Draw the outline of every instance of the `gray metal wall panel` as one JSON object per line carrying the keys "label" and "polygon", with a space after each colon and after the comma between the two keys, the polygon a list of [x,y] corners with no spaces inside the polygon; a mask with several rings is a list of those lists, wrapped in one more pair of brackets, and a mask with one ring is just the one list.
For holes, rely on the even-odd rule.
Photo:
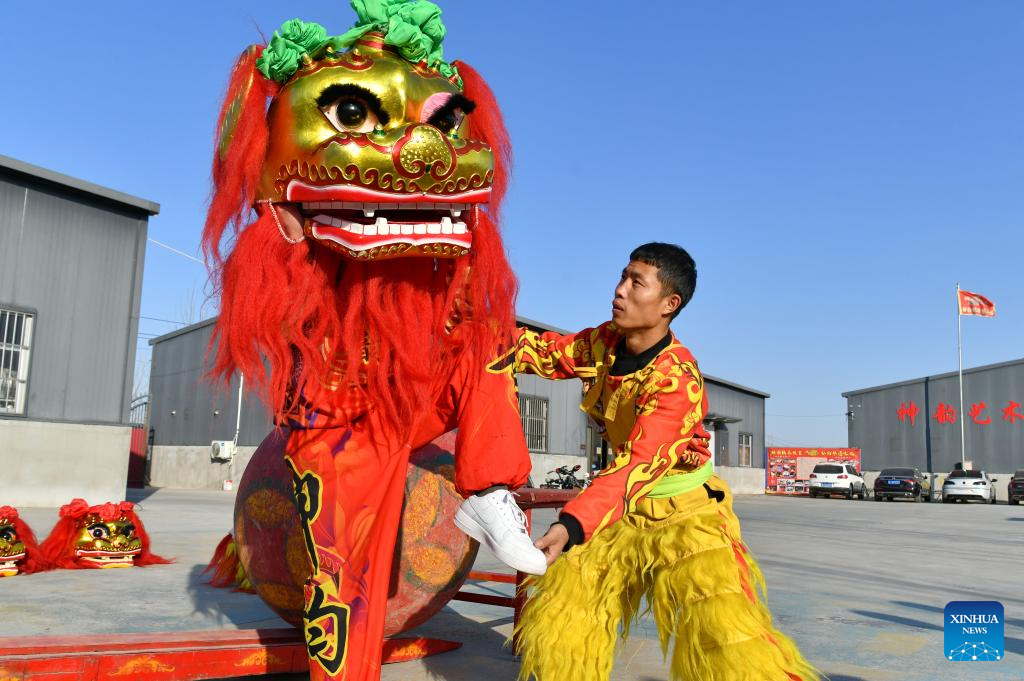
{"label": "gray metal wall panel", "polygon": [[[951,470],[954,463],[960,462],[960,428],[959,387],[956,375],[935,378],[931,377],[888,388],[858,392],[848,397],[848,409],[852,414],[848,429],[850,446],[862,448],[863,466],[867,470],[877,470],[884,467],[903,465],[939,472]],[[1024,421],[1011,423],[1003,419],[1003,411],[1011,400],[1024,404],[1024,362],[987,369],[970,370],[964,372],[964,390],[966,457],[978,467],[993,471],[1009,471],[1024,467]],[[941,424],[934,416],[940,404],[952,405],[956,413],[956,423]],[[909,405],[912,400],[919,410],[913,424],[907,419],[899,422],[898,411],[902,404]],[[992,420],[988,425],[975,424],[969,414],[972,405],[984,403],[986,408],[979,418]]]}
{"label": "gray metal wall panel", "polygon": [[11,183],[0,176],[0,303],[12,304],[17,275],[23,220],[26,190],[23,186]]}
{"label": "gray metal wall panel", "polygon": [[[854,412],[848,423],[850,446],[861,448],[862,466],[865,470],[876,470],[891,466],[908,466],[929,470],[925,433],[929,427],[926,406],[924,381],[914,384],[904,385],[875,394],[869,399],[852,398],[848,405],[848,411]],[[913,427],[909,420],[902,424],[898,422],[897,412],[901,404],[908,404],[912,402],[921,410],[915,418]],[[890,416],[896,422],[894,427],[882,428],[877,426],[887,421]]]}
{"label": "gray metal wall panel", "polygon": [[[64,195],[56,189],[4,177],[3,202],[7,207],[0,212],[0,229],[6,244],[15,230],[20,234],[12,263],[4,262],[5,275],[0,281],[0,301],[37,309],[26,416],[31,418],[80,422],[125,423],[128,419],[125,386],[130,380],[142,277],[137,277],[140,230],[144,237],[146,220],[105,205],[94,205],[77,196]],[[23,193],[24,221],[11,219],[18,211],[11,201],[17,186],[28,187],[27,199]]]}
{"label": "gray metal wall panel", "polygon": [[[212,440],[233,440],[237,418],[238,376],[234,377],[228,387],[211,384],[206,378],[203,363],[214,325],[208,325],[154,344],[150,380],[151,409],[150,424],[154,431],[154,445],[195,446],[209,444]],[[242,418],[238,444],[242,446],[257,446],[272,429],[268,408],[247,382],[242,405]]]}
{"label": "gray metal wall panel", "polygon": [[582,383],[577,379],[554,381],[535,376],[522,374],[517,377],[519,394],[547,398],[549,403],[548,441],[547,454],[584,455],[585,450],[587,418],[579,408],[582,395]]}
{"label": "gray metal wall panel", "polygon": [[[709,404],[709,412],[726,417],[741,419],[734,423],[717,424],[716,433],[716,464],[734,466],[738,465],[739,432],[752,433],[751,467],[763,468],[765,452],[764,443],[764,398],[709,381],[705,381],[705,389]],[[726,458],[723,457],[723,447],[727,448]]]}
{"label": "gray metal wall panel", "polygon": [[132,278],[129,286],[132,292],[128,323],[125,333],[127,352],[125,363],[128,369],[125,374],[122,386],[121,408],[122,416],[127,422],[133,395],[135,377],[134,373],[138,334],[141,311],[141,293],[144,271],[145,256],[148,233],[148,220],[139,220],[135,235],[133,266]]}

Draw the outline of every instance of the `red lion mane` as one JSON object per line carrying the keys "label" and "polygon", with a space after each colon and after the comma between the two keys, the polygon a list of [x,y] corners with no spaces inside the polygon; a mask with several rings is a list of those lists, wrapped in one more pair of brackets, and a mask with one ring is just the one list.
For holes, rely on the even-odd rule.
{"label": "red lion mane", "polygon": [[98,566],[85,562],[80,562],[75,553],[75,540],[79,531],[77,523],[80,518],[91,513],[98,514],[103,521],[110,521],[123,516],[134,525],[136,535],[140,538],[142,545],[141,553],[135,556],[134,566],[146,566],[156,564],[166,564],[173,561],[150,552],[150,540],[141,521],[134,511],[134,506],[131,502],[109,503],[91,506],[83,499],[77,498],[59,509],[60,518],[40,548],[45,560],[54,568],[76,569],[81,568],[97,568]]}
{"label": "red lion mane", "polygon": [[[448,378],[457,362],[471,362],[476,369],[493,357],[514,326],[516,282],[505,255],[499,232],[500,206],[507,186],[511,157],[508,135],[492,92],[477,72],[463,62],[458,64],[466,96],[478,104],[469,118],[469,137],[487,142],[495,153],[495,170],[489,207],[478,211],[470,255],[454,259],[411,258],[366,262],[350,260],[309,238],[296,245],[285,242],[264,203],[254,213],[253,202],[268,140],[267,104],[279,87],[261,76],[255,66],[261,47],[245,52],[234,68],[220,118],[219,131],[231,107],[243,103],[225,156],[215,154],[212,174],[214,187],[202,242],[221,300],[221,311],[210,348],[214,355],[211,373],[225,383],[235,371],[245,374],[265,396],[278,417],[287,411],[290,388],[297,387],[309,396],[331,370],[344,386],[364,386],[374,402],[394,416],[389,420],[399,431],[409,425],[424,405],[433,404],[442,381]],[[363,356],[364,363],[337,360]],[[269,381],[265,374],[264,358],[270,367]],[[324,353],[324,341],[331,343],[330,353]]]}

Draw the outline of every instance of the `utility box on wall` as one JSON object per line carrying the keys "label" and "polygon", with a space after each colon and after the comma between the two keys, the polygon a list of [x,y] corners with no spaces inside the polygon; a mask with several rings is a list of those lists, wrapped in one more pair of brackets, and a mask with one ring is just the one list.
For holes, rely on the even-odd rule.
{"label": "utility box on wall", "polygon": [[232,440],[218,440],[211,442],[211,458],[213,461],[228,462],[234,458],[235,444]]}

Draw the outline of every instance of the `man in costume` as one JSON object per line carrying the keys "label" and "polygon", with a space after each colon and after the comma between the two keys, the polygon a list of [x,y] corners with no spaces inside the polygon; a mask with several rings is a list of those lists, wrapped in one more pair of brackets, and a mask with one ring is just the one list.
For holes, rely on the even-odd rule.
{"label": "man in costume", "polygon": [[513,349],[491,370],[532,373],[551,379],[581,378],[587,387],[581,408],[601,427],[616,456],[585,491],[565,506],[558,520],[536,544],[545,551],[551,568],[535,582],[520,623],[521,678],[543,681],[605,681],[611,675],[616,638],[626,636],[644,596],[655,617],[664,654],[672,649],[671,678],[697,681],[769,681],[818,678],[790,639],[775,629],[763,598],[764,583],[759,570],[742,540],[728,485],[714,474],[702,421],[708,409],[703,380],[694,358],[669,330],[669,323],[690,300],[697,280],[694,262],[682,247],[654,242],[635,249],[615,291],[611,322],[567,336],[521,330]]}
{"label": "man in costume", "polygon": [[312,678],[366,681],[379,678],[384,612],[410,451],[457,427],[455,483],[467,500],[459,517],[505,561],[525,572],[543,573],[547,563],[525,532],[524,519],[508,491],[526,483],[531,465],[517,413],[515,387],[509,376],[485,371],[514,326],[514,281],[499,236],[499,209],[508,180],[509,146],[499,109],[487,85],[469,65],[444,61],[441,46],[445,31],[437,6],[421,0],[353,0],[358,24],[341,36],[330,36],[320,24],[288,20],[266,45],[251,46],[237,61],[221,112],[213,170],[214,190],[204,232],[204,247],[221,295],[221,313],[216,326],[215,373],[225,379],[238,370],[265,391],[279,426],[287,429],[286,462],[290,468],[309,562],[304,625]]}

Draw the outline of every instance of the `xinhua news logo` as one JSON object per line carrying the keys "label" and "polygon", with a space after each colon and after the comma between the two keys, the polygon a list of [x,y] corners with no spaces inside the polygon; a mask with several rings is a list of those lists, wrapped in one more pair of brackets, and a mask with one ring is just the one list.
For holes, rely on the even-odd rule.
{"label": "xinhua news logo", "polygon": [[948,660],[968,662],[999,661],[1004,655],[1004,609],[1002,604],[996,601],[954,601],[947,604],[944,611],[944,634],[945,656]]}

